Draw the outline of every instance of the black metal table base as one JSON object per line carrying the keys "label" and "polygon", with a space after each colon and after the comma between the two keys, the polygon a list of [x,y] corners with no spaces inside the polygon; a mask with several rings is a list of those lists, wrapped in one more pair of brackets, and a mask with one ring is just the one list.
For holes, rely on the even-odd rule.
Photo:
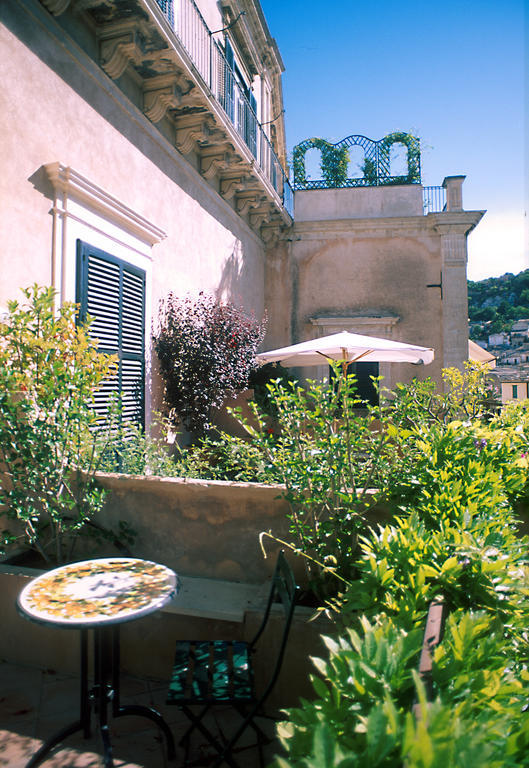
{"label": "black metal table base", "polygon": [[154,722],[163,733],[166,741],[168,760],[175,759],[175,746],[172,732],[160,713],[155,708],[139,705],[120,705],[120,681],[119,677],[120,655],[119,626],[94,628],[94,686],[89,690],[88,681],[88,629],[81,629],[80,712],[80,719],[64,727],[43,744],[27,764],[25,768],[34,768],[44,761],[53,750],[67,738],[78,731],[82,731],[86,740],[91,736],[91,716],[93,711],[102,741],[104,753],[104,768],[113,768],[112,748],[108,720],[108,708],[111,703],[113,718],[133,715],[147,718]]}

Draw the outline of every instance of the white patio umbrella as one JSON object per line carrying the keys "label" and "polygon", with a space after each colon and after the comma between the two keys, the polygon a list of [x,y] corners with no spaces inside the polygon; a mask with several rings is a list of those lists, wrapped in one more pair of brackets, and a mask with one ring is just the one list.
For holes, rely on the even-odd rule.
{"label": "white patio umbrella", "polygon": [[314,339],[286,347],[258,354],[257,359],[259,363],[280,362],[286,366],[315,366],[320,365],[326,360],[332,360],[342,362],[406,362],[416,364],[430,364],[434,358],[434,349],[375,337],[361,335],[343,331],[342,332]]}

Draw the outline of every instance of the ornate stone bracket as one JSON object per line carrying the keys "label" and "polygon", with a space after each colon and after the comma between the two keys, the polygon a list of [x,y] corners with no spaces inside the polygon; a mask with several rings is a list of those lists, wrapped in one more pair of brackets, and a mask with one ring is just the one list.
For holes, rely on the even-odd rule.
{"label": "ornate stone bracket", "polygon": [[258,230],[263,224],[268,222],[270,218],[270,207],[260,207],[255,211],[250,213],[249,218],[250,226]]}
{"label": "ornate stone bracket", "polygon": [[262,199],[261,194],[255,192],[245,195],[237,195],[236,200],[236,208],[239,214],[243,216],[247,214],[251,208],[257,208],[261,205]]}
{"label": "ornate stone bracket", "polygon": [[151,122],[156,123],[160,121],[165,115],[168,109],[173,108],[177,108],[181,105],[182,99],[182,92],[178,82],[178,76],[171,74],[158,76],[147,81],[144,93],[144,113]]}
{"label": "ornate stone bracket", "polygon": [[234,195],[244,190],[250,180],[242,175],[239,175],[234,177],[221,179],[220,186],[220,195],[226,200],[233,199]]}
{"label": "ornate stone bracket", "polygon": [[203,146],[215,145],[222,142],[225,143],[225,135],[221,132],[217,130],[214,124],[209,118],[197,114],[186,117],[178,118],[175,139],[175,144],[182,154],[188,154],[197,143]]}
{"label": "ornate stone bracket", "polygon": [[269,221],[271,222],[264,223],[260,232],[261,239],[268,248],[275,246],[279,240],[281,232],[281,222],[277,221]]}
{"label": "ornate stone bracket", "polygon": [[200,160],[200,170],[203,176],[208,180],[214,177],[217,173],[228,169],[233,161],[233,154],[227,151],[209,155],[203,155]]}
{"label": "ornate stone bracket", "polygon": [[47,8],[49,12],[56,16],[58,16],[65,12],[70,4],[71,0],[41,0],[42,5]]}
{"label": "ornate stone bracket", "polygon": [[130,62],[139,64],[144,56],[140,37],[134,25],[129,23],[113,25],[113,30],[105,30],[100,37],[100,63],[106,74],[113,79],[119,78],[124,72]]}

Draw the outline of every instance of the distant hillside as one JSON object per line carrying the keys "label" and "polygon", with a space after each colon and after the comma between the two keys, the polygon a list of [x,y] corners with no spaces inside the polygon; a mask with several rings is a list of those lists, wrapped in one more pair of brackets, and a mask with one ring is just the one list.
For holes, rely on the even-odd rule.
{"label": "distant hillside", "polygon": [[475,340],[486,339],[488,334],[503,331],[510,331],[512,324],[515,320],[529,318],[529,269],[515,275],[509,272],[498,278],[490,278],[474,282],[468,280],[468,291],[470,330],[470,337]]}

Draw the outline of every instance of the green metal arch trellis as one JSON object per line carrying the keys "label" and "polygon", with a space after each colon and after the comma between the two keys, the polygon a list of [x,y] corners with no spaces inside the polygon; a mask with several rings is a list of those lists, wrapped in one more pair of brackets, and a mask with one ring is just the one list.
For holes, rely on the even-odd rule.
{"label": "green metal arch trellis", "polygon": [[[306,139],[294,148],[293,157],[293,181],[295,189],[338,188],[345,187],[390,185],[394,184],[417,184],[421,182],[420,158],[420,143],[418,138],[408,133],[398,131],[387,135],[383,139],[376,141],[362,135],[351,135],[334,144],[320,138]],[[405,145],[407,152],[407,175],[390,176],[390,151],[394,144]],[[363,178],[347,178],[347,167],[349,156],[348,149],[352,146],[360,146],[364,151]],[[312,148],[320,149],[321,155],[321,169],[323,178],[319,180],[306,180],[305,153]]]}

